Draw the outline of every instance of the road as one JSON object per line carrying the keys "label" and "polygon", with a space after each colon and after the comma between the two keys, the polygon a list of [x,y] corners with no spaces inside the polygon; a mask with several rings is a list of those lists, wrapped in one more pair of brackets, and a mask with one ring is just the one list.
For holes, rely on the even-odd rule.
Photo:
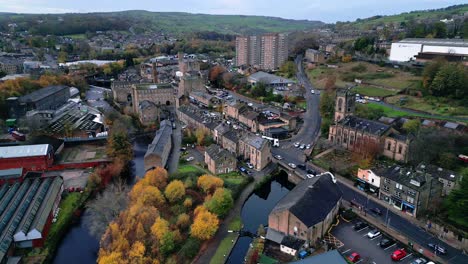
{"label": "road", "polygon": [[287,163],[302,164],[305,162],[305,157],[304,150],[302,150],[293,146],[295,142],[299,142],[302,144],[309,144],[314,145],[320,130],[321,119],[319,111],[319,104],[320,96],[318,93],[312,94],[310,90],[315,89],[310,82],[304,71],[302,63],[302,56],[298,56],[295,61],[297,66],[297,78],[298,82],[303,84],[305,89],[305,97],[307,104],[307,109],[303,116],[303,124],[298,133],[289,140],[285,141],[282,141],[279,148],[273,148],[271,153],[275,156],[280,154]]}

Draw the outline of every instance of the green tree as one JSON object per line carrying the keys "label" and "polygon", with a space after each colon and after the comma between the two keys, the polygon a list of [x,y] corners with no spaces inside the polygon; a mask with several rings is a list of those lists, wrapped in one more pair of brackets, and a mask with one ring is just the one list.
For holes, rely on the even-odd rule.
{"label": "green tree", "polygon": [[206,202],[206,206],[208,210],[214,213],[220,217],[224,217],[231,209],[233,206],[233,200],[232,195],[230,191],[224,188],[218,188],[214,193],[211,199]]}
{"label": "green tree", "polygon": [[441,22],[435,22],[437,23],[433,24],[432,35],[436,38],[446,38],[447,36],[447,26],[445,23]]}
{"label": "green tree", "polygon": [[187,258],[189,259],[193,259],[197,254],[200,248],[200,240],[197,239],[193,237],[191,237],[187,239],[185,243],[180,250],[180,254],[181,254]]}
{"label": "green tree", "polygon": [[402,128],[408,133],[411,133],[415,135],[418,133],[421,124],[420,120],[416,119],[412,120],[410,120],[403,124]]}
{"label": "green tree", "polygon": [[292,78],[296,73],[296,66],[294,62],[292,61],[286,61],[280,68],[280,72],[281,72],[287,76],[287,78]]}
{"label": "green tree", "polygon": [[335,106],[335,96],[333,92],[324,92],[323,94],[322,92],[320,103],[320,112],[323,118],[325,118],[332,119],[334,114]]}
{"label": "green tree", "polygon": [[468,205],[468,168],[465,168],[460,174],[462,177],[459,188],[451,191],[444,203],[444,206],[448,213],[448,218],[452,221],[468,229],[468,209],[467,211]]}
{"label": "green tree", "polygon": [[60,51],[58,55],[58,62],[61,63],[65,63],[67,61],[68,55],[65,51]]}
{"label": "green tree", "polygon": [[115,157],[120,158],[125,161],[130,161],[133,157],[133,151],[132,144],[131,144],[127,133],[118,131],[114,131],[116,132],[113,132],[108,140],[107,148],[107,152],[110,157]]}
{"label": "green tree", "polygon": [[159,249],[161,253],[165,256],[167,256],[173,251],[175,247],[174,236],[173,232],[166,232],[162,237],[160,241],[160,245]]}

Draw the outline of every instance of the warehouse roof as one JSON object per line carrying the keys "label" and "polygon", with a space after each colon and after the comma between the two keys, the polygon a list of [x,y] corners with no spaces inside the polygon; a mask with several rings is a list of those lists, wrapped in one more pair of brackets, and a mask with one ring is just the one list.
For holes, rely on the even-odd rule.
{"label": "warehouse roof", "polygon": [[415,38],[408,38],[400,41],[397,43],[402,43],[421,44],[428,45],[441,46],[445,46],[464,47],[468,47],[468,42],[464,39],[435,39]]}
{"label": "warehouse roof", "polygon": [[[22,176],[23,172],[23,168],[13,168],[15,169],[10,169],[0,170],[0,180],[10,179],[14,178],[18,178]],[[0,197],[1,199],[1,195]]]}
{"label": "warehouse roof", "polygon": [[248,77],[250,81],[261,82],[268,84],[276,84],[281,83],[283,84],[294,83],[294,81],[278,76],[264,72],[260,71],[253,74]]}
{"label": "warehouse roof", "polygon": [[161,155],[167,143],[171,141],[172,131],[172,126],[169,120],[163,120],[160,125],[160,129],[157,131],[155,136],[152,142],[148,147],[145,157],[149,155],[154,154]]}
{"label": "warehouse roof", "polygon": [[51,96],[60,91],[65,89],[69,91],[69,87],[61,85],[57,85],[59,86],[51,86],[43,88],[21,97],[20,98],[19,100],[23,102],[35,102],[47,97]]}
{"label": "warehouse roof", "polygon": [[0,158],[18,158],[36,156],[42,156],[47,155],[47,153],[51,150],[52,146],[48,144],[41,144],[39,145],[22,145],[18,146],[0,147]]}

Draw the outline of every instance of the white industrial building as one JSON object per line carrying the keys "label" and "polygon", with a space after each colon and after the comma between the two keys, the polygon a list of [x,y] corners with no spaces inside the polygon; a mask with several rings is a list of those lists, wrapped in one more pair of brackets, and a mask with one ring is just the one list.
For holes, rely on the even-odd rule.
{"label": "white industrial building", "polygon": [[462,57],[468,56],[468,41],[461,39],[424,39],[413,38],[409,39],[405,39],[398,42],[392,43],[389,60],[391,61],[404,62],[417,60],[417,56],[446,56],[464,58]]}

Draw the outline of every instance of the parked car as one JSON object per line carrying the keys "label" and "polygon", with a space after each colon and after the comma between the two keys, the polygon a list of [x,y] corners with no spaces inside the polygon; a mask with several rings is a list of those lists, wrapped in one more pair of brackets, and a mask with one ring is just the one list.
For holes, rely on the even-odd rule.
{"label": "parked car", "polygon": [[347,258],[350,262],[354,263],[358,262],[361,258],[359,254],[360,253],[353,252],[355,253],[350,254]]}
{"label": "parked car", "polygon": [[310,169],[308,169],[305,171],[309,174],[317,175],[317,172],[316,171],[309,168]]}
{"label": "parked car", "polygon": [[398,249],[393,252],[391,256],[391,259],[395,261],[398,261],[402,259],[407,256],[407,252],[402,248],[403,249]]}
{"label": "parked car", "polygon": [[316,176],[312,174],[306,174],[306,177],[309,178],[313,178]]}
{"label": "parked car", "polygon": [[188,162],[195,160],[194,159],[194,157],[190,156],[192,157],[189,157],[185,160]]}
{"label": "parked car", "polygon": [[422,258],[419,258],[415,260],[410,263],[411,264],[426,264],[427,262],[426,260]]}
{"label": "parked car", "polygon": [[275,158],[279,160],[282,160],[283,159],[281,155],[276,155]]}
{"label": "parked car", "polygon": [[299,167],[297,168],[304,170],[306,169],[306,165],[304,164],[300,164],[296,166]]}
{"label": "parked car", "polygon": [[364,222],[357,222],[354,226],[354,230],[361,230],[369,226],[368,225],[368,224]]}
{"label": "parked car", "polygon": [[246,163],[246,165],[247,165],[249,169],[253,169],[254,168],[253,163],[252,165],[250,162]]}
{"label": "parked car", "polygon": [[239,170],[244,173],[248,172],[247,171],[247,169],[243,167],[239,167]]}
{"label": "parked car", "polygon": [[294,163],[290,163],[287,165],[294,169],[297,167]]}
{"label": "parked car", "polygon": [[395,242],[392,240],[388,238],[384,238],[379,242],[379,246],[383,248],[386,248],[394,244]]}
{"label": "parked car", "polygon": [[180,151],[182,151],[182,152],[187,150],[187,148],[186,147],[182,147],[181,146]]}
{"label": "parked car", "polygon": [[382,215],[382,211],[378,208],[374,207],[376,208],[372,208],[371,211],[378,215]]}
{"label": "parked car", "polygon": [[295,142],[294,144],[294,148],[295,146],[296,148],[300,146],[300,142]]}
{"label": "parked car", "polygon": [[315,94],[315,92],[312,88],[311,93],[314,94]]}
{"label": "parked car", "polygon": [[445,248],[439,245],[430,243],[429,242],[428,247],[431,249],[437,254],[441,254],[443,255],[447,254],[447,252]]}
{"label": "parked car", "polygon": [[368,237],[368,238],[372,239],[381,235],[381,232],[379,230],[375,229],[370,231],[369,231],[367,235]]}
{"label": "parked car", "polygon": [[303,145],[300,145],[300,149],[305,149],[305,144],[301,144]]}
{"label": "parked car", "polygon": [[310,149],[311,148],[311,144],[307,144],[306,147],[306,149]]}

